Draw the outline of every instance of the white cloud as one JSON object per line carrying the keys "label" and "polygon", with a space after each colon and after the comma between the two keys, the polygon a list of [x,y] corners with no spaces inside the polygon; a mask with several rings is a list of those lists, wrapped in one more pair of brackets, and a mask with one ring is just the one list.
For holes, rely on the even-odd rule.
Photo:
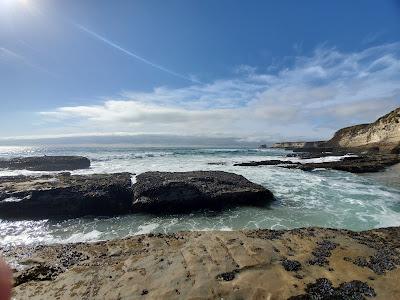
{"label": "white cloud", "polygon": [[369,122],[392,109],[400,105],[400,42],[371,48],[355,53],[344,53],[334,49],[318,48],[311,57],[297,56],[293,65],[274,73],[261,73],[251,66],[239,66],[233,78],[217,80],[207,84],[195,84],[181,88],[158,87],[151,92],[125,91],[118,99],[110,99],[99,105],[63,107],[40,114],[50,120],[58,120],[61,125],[75,123],[80,124],[90,131],[106,132],[115,131],[196,135],[214,135],[233,136],[247,139],[318,138],[327,138],[338,128],[360,122]]}

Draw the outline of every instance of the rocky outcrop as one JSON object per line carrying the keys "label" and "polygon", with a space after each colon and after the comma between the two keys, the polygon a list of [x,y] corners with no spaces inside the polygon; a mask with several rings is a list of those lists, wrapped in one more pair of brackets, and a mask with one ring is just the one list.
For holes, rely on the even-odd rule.
{"label": "rocky outcrop", "polygon": [[[376,154],[370,155],[352,156],[344,157],[340,160],[336,161],[310,163],[301,159],[297,162],[277,160],[254,161],[238,163],[234,164],[234,166],[269,166],[269,165],[282,167],[292,169],[300,169],[306,171],[310,171],[319,168],[330,169],[350,172],[353,173],[361,173],[378,172],[383,170],[387,167],[400,163],[400,158],[398,155],[384,154]],[[328,156],[323,154],[320,156],[312,156],[312,158]],[[303,158],[311,158],[311,157],[306,156]]]}
{"label": "rocky outcrop", "polygon": [[7,160],[0,160],[0,168],[4,168],[14,170],[20,170],[24,169],[34,171],[68,171],[82,169],[86,169],[90,167],[90,161],[88,158],[79,156],[44,156],[40,157],[31,157],[15,158]]}
{"label": "rocky outcrop", "polygon": [[372,123],[368,124],[363,124],[344,128],[337,131],[332,139],[327,142],[327,146],[338,148],[343,148],[357,150],[370,150],[378,152],[385,152],[400,153],[400,107],[391,112]]}
{"label": "rocky outcrop", "polygon": [[400,295],[400,228],[389,228],[360,232],[315,228],[283,231],[260,230],[224,232],[186,232],[171,234],[148,234],[112,241],[44,246],[0,248],[0,252],[14,268],[14,299],[209,299],[386,299],[399,299]]}
{"label": "rocky outcrop", "polygon": [[22,176],[0,177],[0,218],[45,218],[62,216],[63,217],[76,217],[88,215],[106,215],[125,214],[131,212],[132,197],[131,188],[131,177],[130,173],[108,174],[88,175],[84,176],[76,175],[72,176],[68,174],[53,176],[29,177]]}
{"label": "rocky outcrop", "polygon": [[306,171],[310,171],[319,168],[330,169],[349,172],[354,173],[363,173],[378,172],[383,170],[387,167],[400,163],[400,157],[397,155],[369,155],[367,156],[349,157],[345,157],[339,161],[316,163],[304,163],[287,165],[282,165],[282,167],[287,168],[291,168],[300,169]]}
{"label": "rocky outcrop", "polygon": [[259,185],[252,183],[242,176],[236,174],[219,171],[194,171],[192,172],[147,172],[137,176],[137,181],[134,186],[134,195],[133,210],[138,211],[162,212],[169,211],[175,212],[186,211],[190,211],[202,208],[222,208],[234,205],[264,205],[273,200],[273,195],[270,191]]}
{"label": "rocky outcrop", "polygon": [[253,161],[249,162],[235,163],[234,166],[260,166],[279,165],[284,165],[289,164],[287,165],[296,164],[300,164],[297,162],[295,163],[290,161],[274,160],[266,160],[262,161]]}
{"label": "rocky outcrop", "polygon": [[194,210],[206,208],[222,209],[237,205],[264,205],[274,199],[273,194],[262,186],[252,183],[242,176],[231,173],[216,171],[196,171],[194,172],[178,172],[174,173],[164,172],[148,172],[139,175],[133,189],[131,182],[131,174],[127,173],[83,175],[72,175],[65,173],[53,176],[49,175],[39,176],[20,176],[0,177],[0,218],[21,218],[78,217],[88,215],[112,215],[142,212],[158,213],[173,212],[190,212]]}
{"label": "rocky outcrop", "polygon": [[325,146],[325,141],[314,141],[310,142],[286,142],[274,143],[271,148],[281,148],[290,150],[297,149],[301,149],[316,148],[320,148]]}

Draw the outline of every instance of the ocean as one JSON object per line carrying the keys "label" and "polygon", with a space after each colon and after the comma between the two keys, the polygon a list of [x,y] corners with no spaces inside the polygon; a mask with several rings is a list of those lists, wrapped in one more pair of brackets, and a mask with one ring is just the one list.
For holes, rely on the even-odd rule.
{"label": "ocean", "polygon": [[[55,146],[51,147],[25,146],[0,147],[0,158],[43,155],[82,155],[91,159],[93,165],[90,169],[71,172],[73,174],[81,174],[131,172],[134,183],[135,175],[147,171],[221,170],[241,174],[251,181],[262,185],[271,190],[277,199],[271,206],[263,208],[247,207],[231,208],[222,212],[204,211],[186,214],[160,216],[148,214],[136,214],[112,217],[89,217],[64,220],[0,220],[0,245],[43,244],[96,241],[149,233],[166,233],[180,231],[230,230],[266,228],[271,229],[287,229],[312,226],[349,229],[357,231],[390,226],[400,226],[400,185],[397,178],[398,168],[392,170],[397,177],[391,176],[390,170],[384,173],[361,175],[338,171],[319,169],[309,172],[285,169],[275,166],[241,167],[232,165],[235,163],[256,160],[280,159],[296,161],[298,158],[287,158],[288,151],[277,149],[219,148],[166,148],[105,145],[91,146]],[[49,174],[52,172],[35,172],[23,170],[14,171],[0,170],[0,176]],[[306,160],[315,162],[341,159],[333,156],[322,158]]]}

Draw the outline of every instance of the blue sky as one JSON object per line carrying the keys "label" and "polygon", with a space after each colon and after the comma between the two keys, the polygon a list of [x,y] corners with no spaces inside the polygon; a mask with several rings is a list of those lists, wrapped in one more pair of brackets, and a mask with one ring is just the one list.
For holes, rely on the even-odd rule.
{"label": "blue sky", "polygon": [[392,0],[382,1],[183,1],[23,0],[0,0],[0,137],[100,135],[117,134],[170,134],[204,136],[231,136],[246,140],[319,139],[328,137],[338,128],[362,122],[368,122],[400,105],[400,2]]}

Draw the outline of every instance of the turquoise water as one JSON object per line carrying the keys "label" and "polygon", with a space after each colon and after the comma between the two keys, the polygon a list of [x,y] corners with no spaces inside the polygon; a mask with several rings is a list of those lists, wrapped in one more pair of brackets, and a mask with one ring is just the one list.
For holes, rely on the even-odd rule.
{"label": "turquoise water", "polygon": [[[225,230],[261,228],[284,229],[308,226],[318,226],[362,230],[374,228],[400,225],[400,187],[389,173],[358,175],[339,171],[317,170],[310,172],[284,169],[274,166],[244,167],[233,166],[233,163],[252,160],[286,159],[287,151],[274,149],[259,150],[255,149],[167,148],[137,148],[129,146],[96,146],[76,147],[0,147],[0,157],[7,157],[41,155],[84,155],[92,160],[92,169],[72,172],[76,174],[107,173],[126,171],[138,174],[148,171],[222,170],[240,174],[252,181],[261,184],[272,191],[278,200],[268,208],[255,208],[245,207],[230,209],[220,213],[206,211],[182,215],[155,216],[146,214],[137,214],[108,218],[81,218],[68,220],[10,221],[0,220],[0,244],[58,243],[84,241],[93,241],[152,232],[171,232],[183,230]],[[28,175],[49,174],[45,172],[13,171],[2,170],[0,176],[23,174]],[[340,157],[327,157],[310,161],[336,160]]]}

